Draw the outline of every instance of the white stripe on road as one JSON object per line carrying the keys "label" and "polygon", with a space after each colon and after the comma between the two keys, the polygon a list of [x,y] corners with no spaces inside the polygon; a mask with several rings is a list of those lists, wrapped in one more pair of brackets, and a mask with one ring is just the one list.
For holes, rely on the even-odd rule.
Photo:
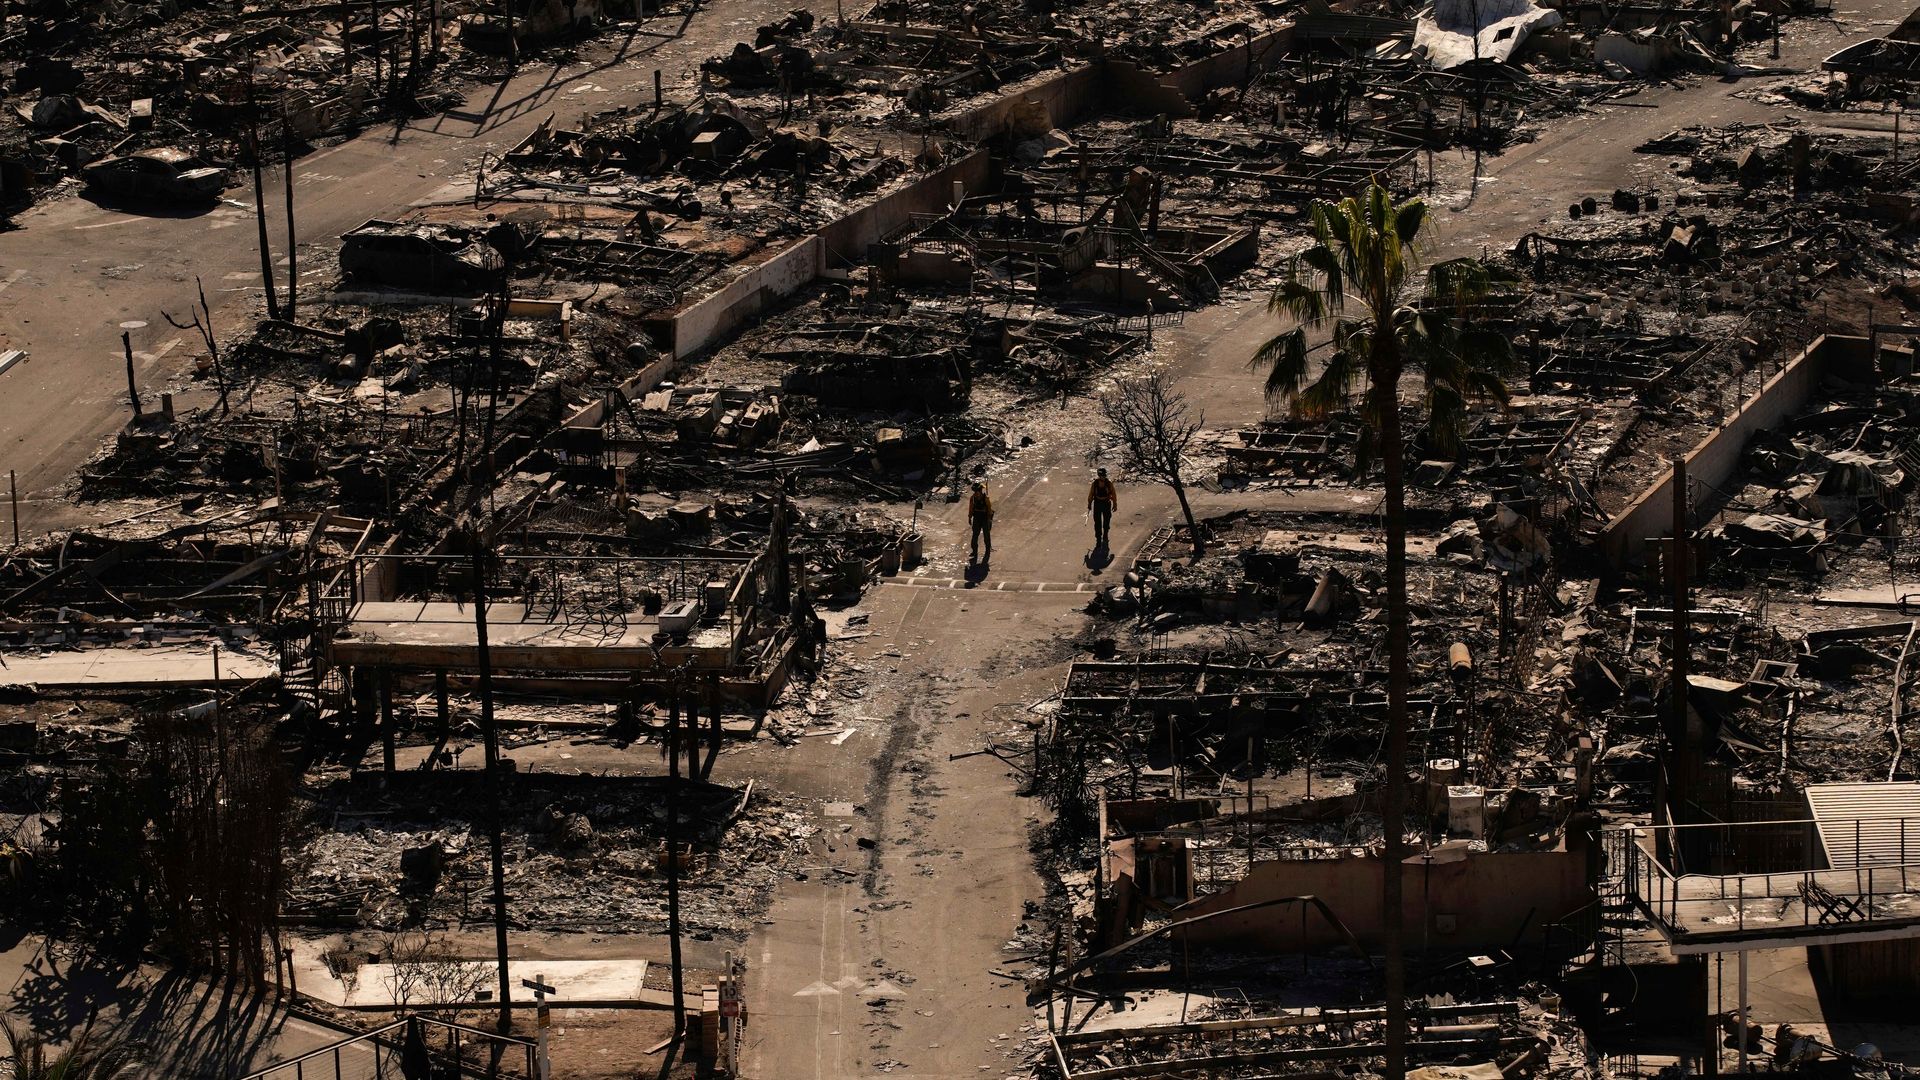
{"label": "white stripe on road", "polygon": [[130,216],[89,225],[75,226],[76,231],[99,229],[143,220],[142,218]]}
{"label": "white stripe on road", "polygon": [[[151,351],[137,350],[132,355],[141,362],[143,366],[149,366],[161,360],[182,343],[182,339],[176,337]],[[125,349],[113,351],[107,354],[116,359],[125,359]]]}
{"label": "white stripe on road", "polygon": [[1084,593],[1098,590],[1118,582],[1020,582],[1008,581],[971,583],[964,579],[918,577],[882,579],[881,584],[891,586],[941,589],[1062,593]]}

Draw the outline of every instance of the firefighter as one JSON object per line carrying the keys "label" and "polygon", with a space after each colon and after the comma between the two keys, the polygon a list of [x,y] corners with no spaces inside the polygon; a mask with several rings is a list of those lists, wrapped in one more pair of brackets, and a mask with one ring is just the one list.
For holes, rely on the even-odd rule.
{"label": "firefighter", "polygon": [[971,551],[970,562],[976,564],[982,563],[981,548],[984,539],[985,548],[985,562],[990,562],[992,545],[991,535],[994,511],[990,498],[983,483],[974,481],[971,492],[968,515],[971,528]]}
{"label": "firefighter", "polygon": [[1097,469],[1097,475],[1090,487],[1088,497],[1088,509],[1093,525],[1096,548],[1104,550],[1108,547],[1112,517],[1117,505],[1117,490],[1105,467]]}

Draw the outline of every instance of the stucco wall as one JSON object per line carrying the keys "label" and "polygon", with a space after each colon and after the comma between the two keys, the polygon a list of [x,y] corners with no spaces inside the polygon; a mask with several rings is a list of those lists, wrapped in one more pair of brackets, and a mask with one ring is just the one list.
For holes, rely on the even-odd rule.
{"label": "stucco wall", "polygon": [[[1427,942],[1442,949],[1505,947],[1524,929],[1523,943],[1539,941],[1546,926],[1590,903],[1593,896],[1584,879],[1585,855],[1577,851],[1466,854],[1450,861],[1409,859],[1403,876],[1404,924],[1410,949]],[[1301,894],[1318,896],[1362,943],[1371,949],[1380,943],[1384,926],[1381,911],[1382,860],[1371,856],[1340,859],[1260,862],[1236,887],[1181,907],[1182,917]],[[1326,948],[1344,943],[1344,938],[1317,913],[1309,910],[1303,922],[1301,905],[1286,905],[1207,921],[1191,930],[1191,942],[1285,953]],[[1443,916],[1451,916],[1452,931],[1442,930]]]}
{"label": "stucco wall", "polygon": [[908,224],[913,213],[943,213],[950,205],[957,180],[967,195],[982,194],[991,175],[991,154],[977,150],[832,222],[820,231],[823,266],[860,265],[866,260],[867,246]]}
{"label": "stucco wall", "polygon": [[822,246],[818,234],[800,241],[740,274],[734,281],[675,315],[672,321],[672,351],[675,359],[684,359],[707,348],[751,320],[777,300],[786,297],[813,280],[819,271]]}
{"label": "stucco wall", "polygon": [[1108,81],[1098,62],[1056,73],[1036,77],[1004,90],[991,101],[959,108],[935,118],[942,128],[969,142],[982,142],[1001,133],[1011,112],[1026,102],[1037,101],[1046,106],[1053,126],[1061,127],[1073,122],[1104,98]]}
{"label": "stucco wall", "polygon": [[[1688,475],[1693,485],[1707,484],[1705,490],[1724,489],[1737,468],[1746,444],[1757,434],[1801,412],[1813,398],[1826,371],[1868,359],[1869,341],[1864,338],[1823,335],[1768,380],[1728,421],[1697,444],[1686,457]],[[1672,473],[1668,470],[1612,521],[1601,538],[1601,549],[1615,568],[1640,562],[1645,553],[1648,538],[1672,535]]]}
{"label": "stucco wall", "polygon": [[1130,62],[1101,60],[1059,73],[1039,77],[1005,91],[993,101],[954,110],[938,119],[945,129],[972,142],[982,141],[1002,133],[1010,112],[1023,103],[1035,100],[1046,106],[1054,127],[1065,127],[1091,114],[1121,106],[1137,115],[1161,113],[1178,118],[1193,114],[1186,103],[1217,87],[1240,84],[1250,71],[1270,67],[1286,54],[1294,36],[1291,24],[1164,74],[1148,73]]}
{"label": "stucco wall", "polygon": [[1238,85],[1246,79],[1250,71],[1260,71],[1275,64],[1289,51],[1293,38],[1293,27],[1289,24],[1257,36],[1249,42],[1191,63],[1159,78],[1160,82],[1177,90],[1189,98],[1197,98],[1209,91],[1220,87]]}

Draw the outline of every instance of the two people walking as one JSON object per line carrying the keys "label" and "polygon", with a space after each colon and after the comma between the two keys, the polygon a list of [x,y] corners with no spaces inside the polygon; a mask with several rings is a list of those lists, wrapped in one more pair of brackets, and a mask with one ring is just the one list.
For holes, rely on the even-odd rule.
{"label": "two people walking", "polygon": [[[971,533],[970,564],[983,565],[991,562],[994,506],[983,482],[972,483],[968,509],[968,519]],[[1093,525],[1096,551],[1104,551],[1108,548],[1112,518],[1117,505],[1117,489],[1105,468],[1099,468],[1088,492],[1087,508]]]}

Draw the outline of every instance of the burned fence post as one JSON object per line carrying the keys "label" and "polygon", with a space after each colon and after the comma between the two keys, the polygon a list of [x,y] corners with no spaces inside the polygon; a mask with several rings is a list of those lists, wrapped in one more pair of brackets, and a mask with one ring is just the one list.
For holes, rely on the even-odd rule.
{"label": "burned fence post", "polygon": [[129,397],[134,418],[138,419],[142,413],[142,405],[137,388],[133,355],[130,339],[130,332],[123,330],[122,339]]}

